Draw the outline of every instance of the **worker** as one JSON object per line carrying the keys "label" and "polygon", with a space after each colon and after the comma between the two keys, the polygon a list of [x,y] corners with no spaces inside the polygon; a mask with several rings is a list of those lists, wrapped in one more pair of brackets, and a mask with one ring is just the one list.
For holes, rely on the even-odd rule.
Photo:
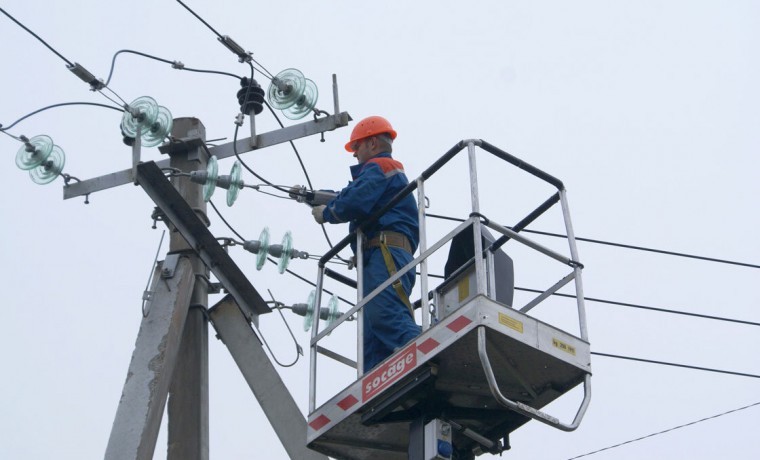
{"label": "worker", "polygon": [[[401,163],[392,158],[392,145],[398,134],[384,117],[371,116],[362,120],[355,126],[345,147],[358,160],[358,164],[351,167],[352,181],[326,204],[313,205],[312,212],[315,222],[336,224],[350,222],[349,231],[353,232],[364,220],[377,212],[409,183]],[[415,200],[410,193],[389,210],[368,228],[364,229],[365,241],[363,252],[363,296],[367,295],[412,260],[418,245],[419,235],[418,211]],[[389,286],[363,307],[363,340],[364,372],[368,371],[419,334],[421,329],[415,322],[409,296],[415,282],[416,270],[410,269],[397,282]],[[357,250],[355,240],[351,246],[355,254]]]}

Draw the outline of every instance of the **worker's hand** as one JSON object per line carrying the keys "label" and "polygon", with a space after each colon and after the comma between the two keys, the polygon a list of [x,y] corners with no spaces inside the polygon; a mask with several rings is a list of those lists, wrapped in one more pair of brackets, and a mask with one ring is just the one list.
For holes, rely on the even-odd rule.
{"label": "worker's hand", "polygon": [[325,221],[323,215],[324,210],[326,209],[326,205],[321,205],[317,206],[312,207],[312,214],[315,220],[318,224],[323,224]]}
{"label": "worker's hand", "polygon": [[292,198],[298,200],[299,202],[303,200],[303,196],[305,189],[306,188],[301,185],[294,185],[289,189],[289,193],[288,193],[291,199]]}

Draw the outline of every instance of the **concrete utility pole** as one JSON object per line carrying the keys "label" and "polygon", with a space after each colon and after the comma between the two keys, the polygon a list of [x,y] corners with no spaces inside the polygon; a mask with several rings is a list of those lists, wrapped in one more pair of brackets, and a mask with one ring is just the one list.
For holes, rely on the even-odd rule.
{"label": "concrete utility pole", "polygon": [[[326,456],[306,448],[306,421],[266,354],[251,325],[258,324],[258,316],[272,310],[208,228],[209,224],[201,187],[184,176],[173,176],[170,184],[161,168],[170,167],[184,172],[205,170],[210,153],[222,158],[232,155],[233,150],[241,153],[346,126],[351,117],[345,112],[237,141],[235,149],[229,143],[208,149],[204,148],[205,128],[196,118],[175,118],[172,133],[173,141],[159,148],[171,158],[157,162],[139,162],[139,147],[133,148],[133,168],[64,187],[64,199],[71,198],[130,183],[139,184],[157,205],[156,215],[171,229],[170,251],[156,267],[137,339],[105,454],[107,460],[149,460],[153,458],[163,413],[168,401],[168,460],[207,460],[209,456],[208,324],[211,319],[219,337],[226,345],[290,457],[307,460],[327,460]],[[212,308],[208,308],[209,278],[211,272],[229,294]]]}
{"label": "concrete utility pole", "polygon": [[[168,460],[205,460],[209,458],[208,379],[208,324],[205,314],[208,303],[208,286],[209,272],[204,263],[175,227],[168,221],[171,231],[169,253],[154,276],[148,313],[142,323],[105,456],[107,459],[152,458],[167,396],[169,394],[168,445]],[[199,144],[181,144],[189,146],[170,151],[170,166],[183,171],[205,169],[207,159]],[[173,185],[205,225],[209,225],[201,188],[190,182],[188,177],[173,177]],[[205,128],[199,120],[192,118],[175,120],[172,136],[179,139],[194,138],[205,141]]]}
{"label": "concrete utility pole", "polygon": [[[205,312],[208,306],[208,293],[209,271],[202,261],[178,231],[172,231],[170,238],[170,253],[183,252],[191,262],[194,281],[181,342],[179,357],[173,373],[168,404],[168,460],[207,460],[209,456],[208,322]],[[203,198],[201,187],[190,182],[189,177],[177,175],[171,179],[174,187],[207,226],[206,203]],[[182,171],[205,170],[207,162],[206,155],[200,146],[170,152],[170,166]],[[176,138],[196,138],[205,142],[206,137],[205,126],[196,118],[183,118],[175,121],[171,135]]]}

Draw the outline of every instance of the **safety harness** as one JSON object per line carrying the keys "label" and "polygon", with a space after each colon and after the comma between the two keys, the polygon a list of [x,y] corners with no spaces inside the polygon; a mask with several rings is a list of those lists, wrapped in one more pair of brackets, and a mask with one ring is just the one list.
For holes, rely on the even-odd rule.
{"label": "safety harness", "polygon": [[[380,247],[390,278],[397,273],[397,269],[395,263],[388,247],[395,247],[403,249],[412,254],[411,244],[406,236],[400,233],[391,231],[382,231],[378,236],[366,242],[366,248]],[[404,290],[401,280],[399,279],[391,284],[399,297],[409,310],[411,315],[414,316],[414,311],[408,296]]]}

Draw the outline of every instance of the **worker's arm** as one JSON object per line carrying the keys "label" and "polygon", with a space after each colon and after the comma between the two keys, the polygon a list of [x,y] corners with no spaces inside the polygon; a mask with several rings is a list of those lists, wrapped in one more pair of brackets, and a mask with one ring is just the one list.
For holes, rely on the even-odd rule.
{"label": "worker's arm", "polygon": [[325,221],[331,223],[342,223],[354,220],[360,220],[369,216],[377,203],[383,195],[387,186],[387,181],[380,167],[375,164],[370,163],[363,169],[359,176],[338,194],[333,200],[329,201],[323,215]]}

